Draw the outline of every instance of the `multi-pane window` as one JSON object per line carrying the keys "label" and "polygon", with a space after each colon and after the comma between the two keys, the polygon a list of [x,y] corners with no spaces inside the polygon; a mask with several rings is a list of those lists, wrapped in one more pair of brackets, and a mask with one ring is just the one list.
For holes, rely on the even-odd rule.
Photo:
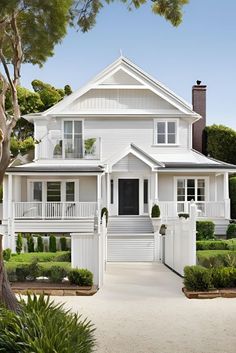
{"label": "multi-pane window", "polygon": [[178,179],[177,182],[177,200],[178,202],[182,202],[194,200],[196,202],[204,202],[206,198],[206,194],[205,196],[206,190],[205,179],[198,178],[190,179],[192,178],[188,178],[186,179]]}
{"label": "multi-pane window", "polygon": [[76,121],[64,121],[64,154],[65,158],[82,158],[83,156],[83,147],[82,126],[82,121],[78,121],[74,120]]}
{"label": "multi-pane window", "polygon": [[61,200],[61,182],[57,181],[59,182],[47,182],[47,202],[60,202]]}
{"label": "multi-pane window", "polygon": [[42,182],[33,182],[33,201],[36,201],[41,202],[42,200]]}
{"label": "multi-pane window", "polygon": [[113,204],[114,202],[114,181],[113,180],[114,179],[110,180],[110,203]]}
{"label": "multi-pane window", "polygon": [[176,139],[177,132],[176,121],[159,121],[157,122],[156,123],[156,143],[159,144],[176,144],[177,138]]}

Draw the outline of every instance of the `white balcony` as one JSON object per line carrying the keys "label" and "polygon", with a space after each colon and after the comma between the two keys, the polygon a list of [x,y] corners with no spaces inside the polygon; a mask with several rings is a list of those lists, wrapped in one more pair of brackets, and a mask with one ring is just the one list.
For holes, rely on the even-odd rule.
{"label": "white balcony", "polygon": [[[227,218],[229,213],[228,211],[229,209],[229,201],[227,200],[225,201],[220,201],[212,202],[214,201],[204,202],[200,202],[196,203],[198,210],[198,217],[201,218]],[[190,202],[184,202],[162,201],[158,202],[158,203],[160,207],[161,215],[163,219],[169,218],[173,218],[177,217],[179,213],[189,213],[190,211]]]}
{"label": "white balcony", "polygon": [[99,137],[86,136],[75,141],[73,141],[66,139],[62,139],[55,135],[51,134],[47,136],[38,143],[35,148],[35,156],[36,160],[39,159],[71,159],[94,160],[99,160],[101,157],[101,138]]}
{"label": "white balcony", "polygon": [[97,202],[14,202],[14,219],[46,219],[48,220],[59,219],[61,220],[66,219],[94,218],[96,214],[97,208]]}

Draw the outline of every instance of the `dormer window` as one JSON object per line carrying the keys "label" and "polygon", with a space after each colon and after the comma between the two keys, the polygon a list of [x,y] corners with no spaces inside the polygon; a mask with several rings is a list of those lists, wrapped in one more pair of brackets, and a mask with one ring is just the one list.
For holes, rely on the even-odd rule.
{"label": "dormer window", "polygon": [[175,120],[162,120],[156,119],[154,122],[154,143],[157,145],[173,145],[177,144],[177,121]]}

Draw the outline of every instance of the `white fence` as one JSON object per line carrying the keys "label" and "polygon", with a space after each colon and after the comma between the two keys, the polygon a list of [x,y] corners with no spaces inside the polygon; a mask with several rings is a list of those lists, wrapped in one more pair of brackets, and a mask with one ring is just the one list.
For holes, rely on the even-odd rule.
{"label": "white fence", "polygon": [[196,265],[196,227],[197,207],[194,203],[190,205],[190,217],[187,219],[177,219],[167,222],[166,234],[163,238],[163,258],[163,262],[169,267],[181,275],[185,274],[184,273],[184,267],[188,265]]}
{"label": "white fence", "polygon": [[14,215],[16,219],[63,219],[86,218],[92,218],[95,216],[97,208],[97,202],[15,202],[14,207]]}

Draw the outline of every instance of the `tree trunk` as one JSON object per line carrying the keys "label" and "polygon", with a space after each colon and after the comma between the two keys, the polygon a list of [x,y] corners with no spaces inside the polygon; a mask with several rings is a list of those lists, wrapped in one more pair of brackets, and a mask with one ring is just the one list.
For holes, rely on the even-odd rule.
{"label": "tree trunk", "polygon": [[1,147],[2,156],[0,160],[0,185],[2,184],[5,173],[6,170],[9,165],[10,161],[10,138],[7,138],[2,142]]}
{"label": "tree trunk", "polygon": [[10,310],[17,312],[20,310],[20,306],[13,291],[12,290],[9,282],[7,276],[6,270],[4,265],[2,247],[2,239],[3,237],[1,233],[0,235],[0,301]]}

